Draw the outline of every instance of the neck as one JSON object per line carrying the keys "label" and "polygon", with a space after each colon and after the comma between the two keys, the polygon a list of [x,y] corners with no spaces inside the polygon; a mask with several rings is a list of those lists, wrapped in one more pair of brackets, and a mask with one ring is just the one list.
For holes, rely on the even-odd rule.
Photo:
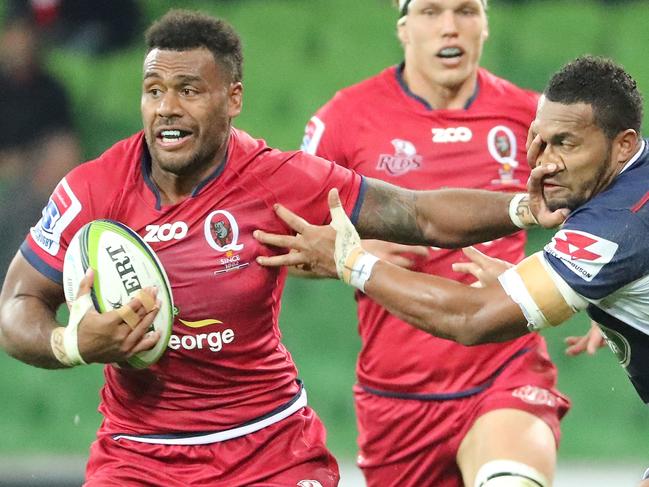
{"label": "neck", "polygon": [[179,203],[192,195],[199,184],[206,180],[216,172],[224,163],[228,145],[224,145],[210,161],[209,163],[197,164],[193,165],[191,169],[179,173],[164,169],[158,162],[152,160],[151,165],[151,179],[158,189],[160,196],[160,203],[163,205],[173,205]]}
{"label": "neck", "polygon": [[422,72],[414,69],[409,69],[407,63],[403,71],[403,79],[410,91],[427,102],[433,109],[464,109],[471,98],[474,94],[477,86],[477,71],[462,82],[456,85],[446,85],[436,82]]}

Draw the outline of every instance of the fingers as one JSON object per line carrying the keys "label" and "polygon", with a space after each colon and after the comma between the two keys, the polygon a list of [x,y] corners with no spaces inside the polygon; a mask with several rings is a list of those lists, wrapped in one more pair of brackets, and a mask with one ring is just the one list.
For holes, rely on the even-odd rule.
{"label": "fingers", "polygon": [[462,251],[466,257],[470,259],[472,263],[473,262],[481,266],[488,264],[493,260],[483,253],[472,246],[462,248]]}
{"label": "fingers", "polygon": [[576,337],[578,336],[572,336],[565,338],[564,342],[568,345],[565,351],[566,354],[570,356],[576,356],[584,352],[586,347],[586,336]]}
{"label": "fingers", "polygon": [[276,213],[281,220],[282,220],[295,231],[298,233],[303,233],[305,229],[309,226],[309,223],[305,220],[287,208],[280,204],[276,204],[274,207]]}
{"label": "fingers", "polygon": [[457,262],[452,264],[452,270],[455,272],[462,273],[471,274],[477,278],[482,269],[480,266],[472,262]]}
{"label": "fingers", "polygon": [[530,174],[527,185],[528,187],[528,191],[530,194],[534,192],[540,194],[542,193],[542,185],[545,178],[550,176],[558,172],[558,166],[553,163],[541,165],[533,168]]}
{"label": "fingers", "polygon": [[334,210],[335,208],[342,207],[342,205],[337,188],[333,188],[329,191],[328,196],[328,202],[330,210]]}
{"label": "fingers", "polygon": [[537,162],[543,148],[543,142],[541,138],[538,134],[535,133],[530,143],[529,139],[533,134],[531,131],[528,133],[527,154],[527,160],[529,167],[533,169],[537,166]]}
{"label": "fingers", "polygon": [[288,235],[274,234],[268,233],[261,230],[255,230],[253,233],[253,237],[259,241],[265,244],[277,247],[286,248],[288,249],[297,248],[299,243],[297,236]]}
{"label": "fingers", "polygon": [[156,344],[160,336],[160,332],[153,330],[150,333],[149,331],[159,310],[158,306],[157,306],[148,312],[126,338],[123,343],[123,349],[127,352],[127,356],[131,356],[140,351],[149,349]]}
{"label": "fingers", "polygon": [[84,276],[80,282],[76,298],[78,298],[83,295],[91,293],[91,289],[94,282],[94,273],[93,269],[89,267],[86,272]]}
{"label": "fingers", "polygon": [[537,135],[537,134],[534,129],[530,125],[527,136],[526,143],[525,148],[526,146],[526,151],[529,151],[532,142]]}
{"label": "fingers", "polygon": [[299,265],[306,265],[310,264],[303,254],[299,252],[292,252],[287,254],[272,256],[258,256],[255,261],[260,265],[267,267],[296,266]]}

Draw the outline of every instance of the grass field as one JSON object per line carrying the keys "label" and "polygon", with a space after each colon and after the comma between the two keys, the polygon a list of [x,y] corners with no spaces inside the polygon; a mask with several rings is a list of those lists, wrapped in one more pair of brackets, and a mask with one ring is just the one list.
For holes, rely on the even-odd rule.
{"label": "grass field", "polygon": [[[396,17],[387,0],[251,0],[232,2],[150,0],[142,3],[152,18],[172,6],[195,7],[228,18],[242,34],[246,59],[244,112],[237,125],[283,149],[297,148],[303,127],[312,112],[341,87],[367,77],[386,66],[400,61],[400,50],[392,33]],[[491,38],[485,47],[484,66],[526,87],[541,89],[549,74],[570,58],[587,52],[612,55],[637,77],[641,90],[649,93],[649,67],[641,46],[649,44],[649,30],[638,19],[649,18],[649,5],[641,1],[624,3],[624,7],[604,6],[600,1],[556,1],[530,2],[523,6],[496,0],[490,2]],[[328,426],[331,448],[342,458],[353,458],[355,451],[355,427],[351,394],[358,343],[352,292],[337,282],[288,282],[281,321],[286,344],[292,352],[309,391],[309,400]],[[562,337],[585,332],[588,321],[582,316],[564,326],[547,332],[550,352],[560,370],[560,388],[573,398],[573,408],[564,421],[560,458],[566,461],[630,461],[642,468],[649,458],[649,412],[636,396],[612,354],[604,350],[594,357],[567,358],[563,353]],[[38,370],[19,363],[0,352],[0,458],[20,454],[84,454],[100,421],[96,408],[102,373],[98,365],[64,372]],[[90,59],[67,52],[53,51],[48,58],[51,68],[70,88],[86,155],[89,159],[140,127],[139,106],[142,50],[138,47],[103,59]],[[530,249],[536,249],[550,234],[534,232]]]}

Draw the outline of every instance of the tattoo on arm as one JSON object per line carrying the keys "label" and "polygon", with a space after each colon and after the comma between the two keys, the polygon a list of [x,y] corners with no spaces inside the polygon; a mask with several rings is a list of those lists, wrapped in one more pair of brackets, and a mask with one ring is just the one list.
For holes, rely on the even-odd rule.
{"label": "tattoo on arm", "polygon": [[356,227],[362,238],[375,238],[404,243],[418,243],[423,241],[423,235],[417,223],[417,193],[412,191],[404,190],[392,185],[373,179],[368,185]]}
{"label": "tattoo on arm", "polygon": [[531,210],[529,205],[530,201],[529,195],[525,195],[518,203],[516,210],[516,214],[524,225],[533,225],[537,223],[537,221]]}

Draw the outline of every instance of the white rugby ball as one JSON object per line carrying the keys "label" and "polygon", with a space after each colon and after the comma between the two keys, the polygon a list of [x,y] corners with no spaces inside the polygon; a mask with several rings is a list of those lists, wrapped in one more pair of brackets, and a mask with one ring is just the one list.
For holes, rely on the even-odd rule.
{"label": "white rugby ball", "polygon": [[64,260],[63,281],[66,300],[71,303],[76,297],[80,282],[90,266],[94,271],[94,280],[91,295],[96,310],[103,313],[120,307],[128,303],[138,290],[152,286],[157,286],[157,299],[162,303],[151,327],[160,332],[161,337],[154,348],[134,355],[127,362],[134,368],[145,368],[155,363],[166,350],[172,329],[174,308],[171,287],[164,269],[154,252],[146,242],[135,232],[124,224],[110,220],[94,220],[83,226],[74,236],[67,250]]}

